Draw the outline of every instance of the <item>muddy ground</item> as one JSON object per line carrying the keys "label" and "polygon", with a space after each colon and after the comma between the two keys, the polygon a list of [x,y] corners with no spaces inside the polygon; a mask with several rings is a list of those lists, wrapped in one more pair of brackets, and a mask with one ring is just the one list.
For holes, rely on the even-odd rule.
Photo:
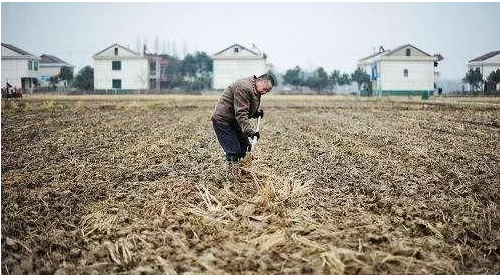
{"label": "muddy ground", "polygon": [[22,99],[2,103],[1,156],[2,274],[472,274],[500,274],[500,98],[436,98],[426,101],[415,98],[375,98],[300,96],[268,96],[263,98],[264,117],[259,148],[233,173],[228,173],[211,126],[210,115],[217,100],[215,96],[40,96],[28,95]]}

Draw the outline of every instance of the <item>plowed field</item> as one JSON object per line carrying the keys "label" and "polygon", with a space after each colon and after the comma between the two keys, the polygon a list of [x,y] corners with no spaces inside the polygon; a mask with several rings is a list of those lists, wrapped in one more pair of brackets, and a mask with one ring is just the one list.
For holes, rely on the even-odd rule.
{"label": "plowed field", "polygon": [[500,98],[436,98],[426,101],[415,98],[363,98],[335,96],[264,96],[262,105],[265,115],[261,125],[261,137],[257,150],[241,164],[238,174],[229,173],[211,125],[210,115],[217,100],[217,96],[26,96],[22,99],[2,102],[1,155],[1,192],[2,274],[365,274],[500,274]]}

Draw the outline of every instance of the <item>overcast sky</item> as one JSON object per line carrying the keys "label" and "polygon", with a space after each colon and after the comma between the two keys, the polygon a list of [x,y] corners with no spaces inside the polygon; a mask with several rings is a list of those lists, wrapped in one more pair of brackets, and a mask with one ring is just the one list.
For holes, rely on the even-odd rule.
{"label": "overcast sky", "polygon": [[76,66],[76,71],[92,63],[92,55],[117,42],[136,51],[139,43],[146,41],[150,50],[154,51],[156,39],[159,52],[173,53],[173,48],[181,57],[184,52],[204,51],[211,55],[235,43],[250,47],[252,43],[268,55],[268,59],[280,73],[297,65],[307,70],[322,66],[329,72],[335,68],[347,73],[354,71],[358,60],[369,55],[382,44],[387,49],[393,49],[400,45],[411,44],[430,54],[440,53],[445,59],[439,65],[442,77],[446,79],[458,79],[464,76],[467,61],[483,54],[500,49],[500,3],[280,3],[60,3],[2,3],[1,4],[1,41],[18,47],[35,55],[47,54],[56,56]]}

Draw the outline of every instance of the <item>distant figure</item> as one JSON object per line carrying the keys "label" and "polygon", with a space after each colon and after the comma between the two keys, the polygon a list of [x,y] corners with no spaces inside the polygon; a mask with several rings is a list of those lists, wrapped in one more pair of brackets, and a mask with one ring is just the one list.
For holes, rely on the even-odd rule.
{"label": "distant figure", "polygon": [[12,85],[10,83],[6,82],[6,84],[1,88],[2,92],[2,98],[9,98],[16,97],[16,91]]}
{"label": "distant figure", "polygon": [[6,83],[7,89],[7,96],[10,97],[14,94],[14,90],[13,86],[9,83],[8,82]]}
{"label": "distant figure", "polygon": [[263,117],[264,113],[263,110],[259,110],[261,96],[271,91],[274,85],[274,79],[270,76],[265,74],[258,77],[254,76],[239,79],[228,86],[218,101],[211,117],[213,127],[219,142],[225,153],[226,160],[230,162],[235,162],[245,157],[247,151],[252,150],[248,138],[256,137],[260,139],[260,133],[253,130],[249,121],[250,118],[254,118]]}

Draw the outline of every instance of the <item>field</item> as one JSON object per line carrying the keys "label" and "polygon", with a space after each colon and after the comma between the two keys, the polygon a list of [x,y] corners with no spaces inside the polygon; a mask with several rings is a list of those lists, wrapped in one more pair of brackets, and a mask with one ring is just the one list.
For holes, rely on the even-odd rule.
{"label": "field", "polygon": [[217,100],[216,96],[161,96],[157,95],[85,96],[27,95],[22,100],[2,101],[1,158],[2,274],[392,274],[500,274],[500,98],[433,98],[424,102],[418,98],[362,98],[343,96],[264,96],[262,105],[265,115],[261,125],[261,138],[257,150],[241,164],[241,174],[229,175],[211,125],[210,115]]}

